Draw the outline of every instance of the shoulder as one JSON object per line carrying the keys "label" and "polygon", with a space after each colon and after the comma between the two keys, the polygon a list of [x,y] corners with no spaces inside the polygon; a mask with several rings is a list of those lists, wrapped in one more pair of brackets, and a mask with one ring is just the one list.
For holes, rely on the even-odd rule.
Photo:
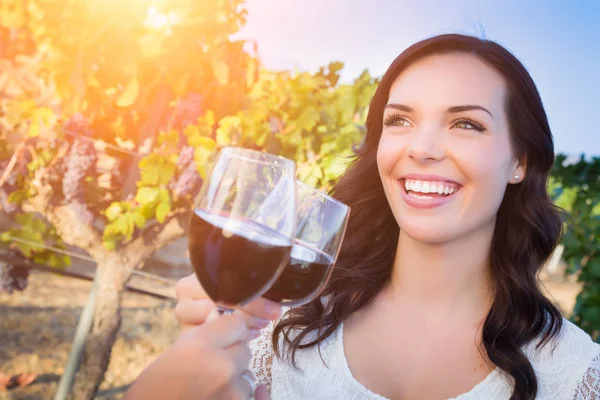
{"label": "shoulder", "polygon": [[600,345],[594,342],[588,334],[580,328],[568,320],[563,318],[563,322],[562,327],[558,334],[545,345],[538,347],[540,341],[538,340],[531,343],[525,351],[533,364],[543,364],[559,362],[565,362],[569,360],[584,362],[595,354],[600,352]]}
{"label": "shoulder", "polygon": [[[554,369],[559,365],[570,365],[582,367],[589,364],[600,352],[600,345],[594,342],[588,334],[567,319],[563,319],[563,324],[561,329],[557,335],[543,346],[538,346],[541,341],[537,340],[526,346],[525,352],[535,369],[543,370],[550,369]],[[576,370],[571,369],[572,374],[576,374]]]}
{"label": "shoulder", "polygon": [[600,345],[594,342],[588,334],[567,319],[563,319],[563,325],[557,336],[541,347],[538,347],[539,341],[535,341],[526,346],[525,352],[533,366],[539,381],[541,398],[578,398],[573,397],[590,373],[599,373],[595,369],[600,369]]}

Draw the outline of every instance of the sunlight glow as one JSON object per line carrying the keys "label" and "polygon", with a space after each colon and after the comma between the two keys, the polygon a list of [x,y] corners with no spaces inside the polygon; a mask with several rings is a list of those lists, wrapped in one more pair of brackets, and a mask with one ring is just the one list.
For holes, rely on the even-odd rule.
{"label": "sunlight glow", "polygon": [[179,22],[179,18],[172,12],[168,14],[160,13],[153,4],[149,8],[144,22],[144,26],[157,30],[165,30],[170,34],[171,27],[175,25]]}

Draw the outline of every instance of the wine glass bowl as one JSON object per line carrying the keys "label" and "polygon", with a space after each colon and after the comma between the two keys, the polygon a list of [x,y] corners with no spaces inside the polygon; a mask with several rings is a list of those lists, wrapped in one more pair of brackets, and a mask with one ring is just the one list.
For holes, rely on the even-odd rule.
{"label": "wine glass bowl", "polygon": [[287,158],[248,149],[225,147],[219,153],[196,199],[188,230],[188,246],[190,261],[202,287],[221,312],[230,312],[262,295],[279,276],[288,262],[295,233],[296,217],[295,163]]}
{"label": "wine glass bowl", "polygon": [[289,260],[282,273],[263,297],[290,307],[299,306],[307,303],[319,296],[328,281],[340,251],[344,236],[350,211],[348,206],[324,193],[297,180],[296,186],[298,201],[296,233]]}

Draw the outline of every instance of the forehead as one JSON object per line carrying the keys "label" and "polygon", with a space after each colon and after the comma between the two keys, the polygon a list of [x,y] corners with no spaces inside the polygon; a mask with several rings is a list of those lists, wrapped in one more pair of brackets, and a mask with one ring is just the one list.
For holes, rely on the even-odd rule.
{"label": "forehead", "polygon": [[506,90],[506,86],[502,75],[473,55],[457,53],[429,56],[412,64],[397,77],[391,86],[388,103],[399,103],[411,106],[417,109],[421,108],[446,107],[458,105],[475,104],[486,107],[493,113],[492,109],[499,111],[503,110]]}

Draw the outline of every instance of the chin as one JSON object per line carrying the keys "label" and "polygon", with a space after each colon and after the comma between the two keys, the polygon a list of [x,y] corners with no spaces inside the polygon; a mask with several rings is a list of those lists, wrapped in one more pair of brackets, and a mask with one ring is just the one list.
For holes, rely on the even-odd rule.
{"label": "chin", "polygon": [[444,224],[440,224],[432,226],[431,225],[427,226],[422,224],[410,223],[404,221],[400,225],[400,229],[409,237],[415,241],[427,244],[440,244],[452,241],[461,235],[457,232],[449,226],[445,226]]}

